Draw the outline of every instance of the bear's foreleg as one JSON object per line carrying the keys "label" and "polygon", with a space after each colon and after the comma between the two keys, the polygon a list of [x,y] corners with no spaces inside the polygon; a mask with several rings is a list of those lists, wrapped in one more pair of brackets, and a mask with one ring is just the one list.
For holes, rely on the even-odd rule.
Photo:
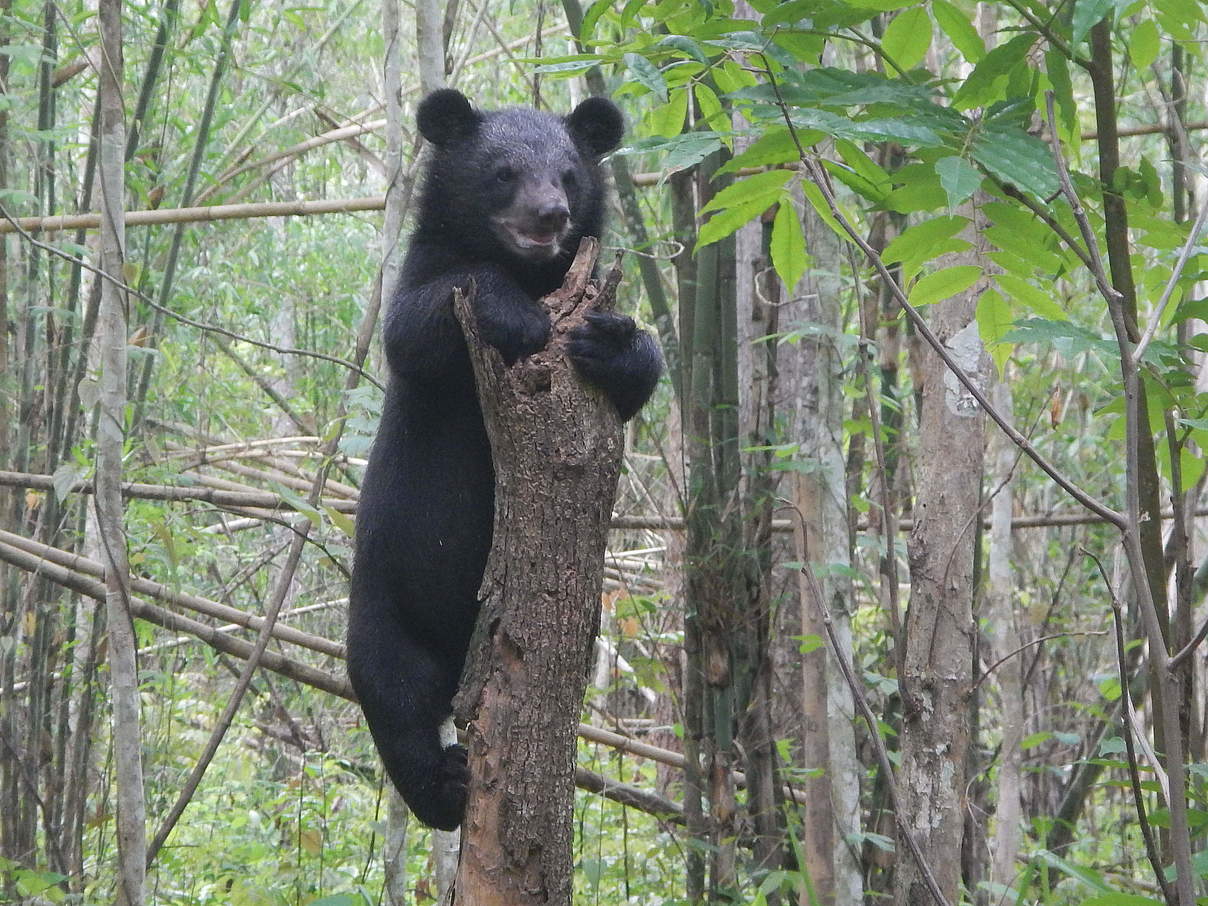
{"label": "bear's foreleg", "polygon": [[461,269],[415,287],[401,287],[387,315],[384,332],[385,349],[392,371],[401,376],[437,378],[454,368],[468,372],[463,336],[452,313],[453,289],[467,290],[474,284],[475,312],[483,340],[498,349],[507,365],[546,346],[550,331],[549,319],[543,309],[502,268],[486,264]]}

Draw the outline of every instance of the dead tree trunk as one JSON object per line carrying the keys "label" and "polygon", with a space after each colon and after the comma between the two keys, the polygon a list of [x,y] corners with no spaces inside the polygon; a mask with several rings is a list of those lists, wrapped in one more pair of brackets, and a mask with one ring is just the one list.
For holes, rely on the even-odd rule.
{"label": "dead tree trunk", "polygon": [[453,903],[480,906],[570,905],[575,737],[599,615],[606,533],[620,470],[624,438],[616,411],[600,392],[581,383],[563,353],[561,337],[591,309],[610,306],[618,270],[599,286],[590,280],[598,243],[586,239],[563,287],[544,300],[553,321],[553,339],[547,349],[507,369],[496,351],[481,344],[468,299],[458,296],[454,304],[467,337],[495,467],[496,493],[493,543],[480,592],[483,604],[455,709],[466,720],[471,780]]}

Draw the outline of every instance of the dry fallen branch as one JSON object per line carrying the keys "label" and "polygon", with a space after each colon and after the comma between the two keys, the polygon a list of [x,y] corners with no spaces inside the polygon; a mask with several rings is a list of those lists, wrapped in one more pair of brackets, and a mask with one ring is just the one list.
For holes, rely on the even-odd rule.
{"label": "dry fallen branch", "polygon": [[[155,581],[131,576],[131,590],[179,606],[207,616],[237,624],[246,628],[259,631],[264,619],[233,607],[195,595],[173,589]],[[0,542],[80,575],[103,579],[104,569],[102,564],[86,557],[46,545],[0,529]],[[344,658],[344,645],[279,623],[273,627],[273,638],[340,659]]]}
{"label": "dry fallen branch", "polygon": [[[130,482],[123,485],[123,493],[130,498],[185,502],[192,501],[207,503],[236,513],[251,510],[290,511],[296,509],[291,502],[272,492],[234,489],[247,487],[228,481],[226,487],[174,486]],[[1101,516],[1088,512],[1033,515],[1014,517],[1011,522],[1012,530],[1028,528],[1059,527],[1100,524],[1106,522]],[[684,531],[683,517],[625,515],[613,517],[610,526],[614,530]],[[14,487],[45,491],[55,491],[54,475],[0,470],[0,487]],[[324,498],[318,507],[345,514],[356,513],[356,501],[350,498],[353,488],[328,481],[331,488],[341,494],[340,498]],[[93,493],[91,482],[77,481],[60,490],[69,493]],[[771,524],[774,532],[792,532],[792,520],[778,519]],[[224,481],[210,476],[197,476],[198,482],[216,485]],[[909,531],[913,525],[913,520],[901,519],[898,530]],[[1208,516],[1208,507],[1200,507],[1193,514],[1198,517]],[[1165,509],[1158,517],[1163,520],[1173,519],[1173,512]],[[857,524],[857,531],[868,530],[868,522],[862,521]],[[266,476],[285,484],[279,477]],[[190,452],[182,448],[178,454]],[[250,514],[257,518],[264,518],[258,514]]]}
{"label": "dry fallen branch", "polygon": [[[129,605],[134,616],[173,631],[193,635],[217,650],[245,660],[252,654],[253,644],[222,632],[217,628],[132,597]],[[105,601],[105,583],[0,541],[0,560],[24,570],[44,577],[66,588],[98,601]],[[351,700],[353,695],[347,681],[285,657],[275,652],[265,651],[259,663],[267,669],[326,692]]]}
{"label": "dry fallen branch", "polygon": [[[277,494],[266,492],[235,491],[203,487],[183,487],[129,482],[122,485],[123,496],[130,498],[172,501],[194,501],[208,503],[218,507],[269,510],[294,510],[295,506]],[[0,471],[0,486],[49,491],[56,491],[54,476],[19,472]],[[324,499],[317,506],[343,513],[355,513],[355,501]],[[90,481],[77,481],[59,491],[89,494],[94,492]]]}

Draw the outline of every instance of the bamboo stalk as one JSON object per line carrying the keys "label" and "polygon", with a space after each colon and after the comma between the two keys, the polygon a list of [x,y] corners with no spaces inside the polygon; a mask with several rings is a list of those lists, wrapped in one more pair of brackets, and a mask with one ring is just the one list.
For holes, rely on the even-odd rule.
{"label": "bamboo stalk", "polygon": [[[383,210],[385,197],[380,195],[346,199],[330,199],[234,204],[136,211],[127,212],[126,226],[139,226],[280,216],[308,216],[324,214]],[[99,213],[16,218],[0,220],[0,235],[21,230],[30,233],[46,233],[77,229],[99,229],[101,217]]]}

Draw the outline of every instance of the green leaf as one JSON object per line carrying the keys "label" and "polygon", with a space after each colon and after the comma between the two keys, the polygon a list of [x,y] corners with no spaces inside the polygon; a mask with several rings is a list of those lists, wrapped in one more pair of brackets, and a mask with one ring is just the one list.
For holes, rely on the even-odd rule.
{"label": "green leaf", "polygon": [[693,131],[679,135],[669,139],[658,138],[644,139],[633,143],[618,153],[630,154],[646,152],[655,152],[665,154],[660,163],[663,169],[672,173],[694,166],[710,154],[722,147],[721,138],[714,133]]}
{"label": "green leaf", "polygon": [[[933,89],[896,79],[890,79],[873,72],[860,73],[828,67],[820,67],[800,73],[786,72],[778,90],[788,105],[803,108],[830,106],[845,109],[872,104],[890,104],[903,109],[917,112],[924,109],[935,110],[941,115],[947,111],[935,103]],[[778,97],[769,85],[755,85],[737,92],[738,97],[775,104]]]}
{"label": "green leaf", "polygon": [[333,524],[341,531],[350,538],[355,537],[355,522],[348,514],[340,512],[331,507],[325,507],[324,511]]}
{"label": "green leaf", "polygon": [[731,51],[753,53],[767,53],[770,49],[770,39],[759,32],[751,31],[734,31],[725,33],[715,38],[704,41],[706,45],[719,47]]}
{"label": "green leaf", "polygon": [[828,204],[820,189],[812,181],[806,180],[800,184],[803,194],[823,222],[838,236],[844,241],[849,241],[850,237],[832,213]]}
{"label": "green leaf", "polygon": [[1077,140],[1079,133],[1079,117],[1077,105],[1073,95],[1073,90],[1068,63],[1064,55],[1056,51],[1047,51],[1045,55],[1045,70],[1055,95],[1060,121],[1070,140]]}
{"label": "green leaf", "polygon": [[711,71],[717,88],[724,94],[730,94],[756,85],[758,81],[755,76],[732,60],[727,60],[719,65],[714,65]]}
{"label": "green leaf", "polygon": [[1067,320],[1057,321],[1040,318],[1027,318],[1016,322],[1014,329],[1007,334],[1005,340],[1016,343],[1038,343],[1052,346],[1068,356],[1084,352],[1094,352],[1109,360],[1118,357],[1119,352],[1115,339],[1102,336]]}
{"label": "green leaf", "polygon": [[986,52],[983,40],[968,17],[947,0],[932,0],[931,9],[937,23],[952,43],[968,62],[976,64],[983,58]]}
{"label": "green leaf", "polygon": [[1081,881],[1084,885],[1097,892],[1107,894],[1114,893],[1110,885],[1096,872],[1092,870],[1073,865],[1055,854],[1045,850],[1041,850],[1036,854],[1039,859],[1071,877]]}
{"label": "green leaf", "polygon": [[974,139],[972,149],[973,158],[990,173],[1004,182],[1044,199],[1058,190],[1058,182],[1049,147],[1042,141],[1028,134],[1012,123],[997,121],[985,124]]}
{"label": "green leaf", "polygon": [[940,249],[946,241],[961,231],[969,222],[966,218],[954,215],[933,218],[920,222],[908,228],[886,246],[881,257],[887,263],[912,261],[921,263],[943,253]]}
{"label": "green leaf", "polygon": [[765,207],[770,206],[776,199],[784,185],[795,175],[792,170],[772,170],[753,175],[737,180],[717,193],[701,210],[701,214],[719,209],[762,200]]}
{"label": "green leaf", "polygon": [[1196,34],[1196,26],[1205,20],[1203,5],[1199,0],[1157,0],[1153,4],[1160,25],[1164,33],[1177,41],[1198,41],[1200,36]]}
{"label": "green leaf", "polygon": [[313,506],[304,498],[294,491],[279,483],[270,482],[271,489],[280,496],[283,500],[297,511],[307,517],[315,528],[321,527],[322,517],[318,509]]}
{"label": "green leaf", "polygon": [[579,37],[585,44],[591,41],[596,25],[601,16],[611,8],[613,0],[596,0],[588,9],[583,17],[579,33]]}
{"label": "green leaf", "polygon": [[1020,741],[1020,747],[1022,751],[1027,751],[1047,741],[1052,738],[1053,734],[1048,731],[1041,731],[1029,735]]}
{"label": "green leaf", "polygon": [[891,191],[884,204],[891,210],[903,214],[922,211],[931,211],[946,207],[947,197],[932,166],[919,164],[905,166],[895,174],[895,181],[901,184]]}
{"label": "green leaf", "polygon": [[930,19],[925,8],[920,6],[900,12],[886,28],[881,41],[882,49],[886,56],[904,70],[911,70],[920,63],[925,56],[932,39],[932,28]]}
{"label": "green leaf", "polygon": [[985,107],[1004,97],[1002,89],[1012,69],[1025,61],[1028,53],[1038,37],[1030,32],[1023,32],[1008,42],[988,52],[977,64],[953,97],[952,106],[960,111],[975,107]]}
{"label": "green leaf", "polygon": [[642,131],[652,136],[674,137],[681,134],[687,113],[689,95],[687,89],[681,87],[672,92],[668,102],[655,107],[647,113],[642,122]]}
{"label": "green leaf", "polygon": [[1188,488],[1196,486],[1203,475],[1208,464],[1204,458],[1186,447],[1181,447],[1180,452],[1181,484]]}
{"label": "green leaf", "polygon": [[822,164],[828,172],[841,182],[863,197],[878,205],[882,204],[888,197],[891,187],[888,182],[876,183],[871,181],[862,174],[837,162],[826,160]]}
{"label": "green leaf", "polygon": [[1176,323],[1191,318],[1196,318],[1202,320],[1208,320],[1208,298],[1196,297],[1183,300],[1178,305],[1171,322]]}
{"label": "green leaf", "polygon": [[1145,19],[1132,29],[1128,42],[1128,50],[1129,56],[1135,68],[1139,70],[1147,69],[1157,58],[1160,51],[1160,34],[1157,24],[1151,19]]}
{"label": "green leaf", "polygon": [[1018,276],[1007,274],[995,274],[994,278],[998,285],[1014,299],[1044,319],[1055,321],[1069,320],[1067,313],[1046,294]]}
{"label": "green leaf", "polygon": [[823,165],[829,173],[862,196],[878,205],[885,201],[892,190],[892,178],[851,141],[840,140],[834,143],[842,161],[824,160]]}
{"label": "green leaf", "polygon": [[1080,43],[1093,26],[1102,20],[1115,5],[1115,0],[1076,0],[1072,21],[1072,44]]}
{"label": "green leaf", "polygon": [[694,251],[698,250],[704,246],[725,238],[747,223],[760,216],[771,204],[764,196],[754,201],[730,207],[715,214],[699,229]]}
{"label": "green leaf", "polygon": [[804,18],[809,18],[816,12],[818,7],[817,0],[790,0],[790,2],[783,2],[773,7],[762,16],[761,23],[766,28],[783,24],[793,24]]}
{"label": "green leaf", "polygon": [[691,132],[676,137],[671,143],[667,153],[661,164],[667,171],[674,172],[691,168],[722,147],[722,141],[716,134],[709,132]]}
{"label": "green leaf", "polygon": [[626,66],[636,81],[646,87],[659,98],[662,102],[666,103],[668,99],[667,85],[661,71],[648,59],[636,53],[626,53],[623,58]]}
{"label": "green leaf", "polygon": [[809,260],[800,219],[791,198],[786,194],[781,200],[773,222],[770,243],[771,256],[775,270],[791,294],[808,267]]}
{"label": "green leaf", "polygon": [[1119,892],[1112,892],[1105,894],[1098,895],[1082,900],[1080,906],[1163,906],[1163,901],[1156,899],[1139,895]]}
{"label": "green leaf", "polygon": [[731,129],[731,122],[729,114],[725,111],[717,96],[709,86],[698,82],[693,87],[694,96],[701,112],[701,116],[710,129],[723,134]]}
{"label": "green leaf", "polygon": [[955,208],[971,196],[981,184],[982,174],[958,155],[942,158],[936,162],[935,168],[941,184],[947,194],[949,206]]}
{"label": "green leaf", "polygon": [[709,60],[702,47],[692,38],[681,35],[668,35],[660,40],[655,47],[669,47],[679,51],[689,58],[707,67]]}
{"label": "green leaf", "polygon": [[1026,271],[1020,271],[1015,263],[1009,264],[1008,269],[1026,275],[1037,269],[1047,276],[1057,273],[1062,268],[1062,258],[1051,249],[1048,229],[1028,212],[1003,203],[992,203],[983,209],[993,225],[983,230],[983,235],[997,247],[1031,268]]}
{"label": "green leaf", "polygon": [[780,30],[773,33],[775,47],[782,48],[797,60],[812,66],[820,65],[823,52],[827,46],[827,36],[822,34],[811,34],[786,30]]}
{"label": "green leaf", "polygon": [[853,122],[848,126],[836,135],[856,140],[873,141],[896,141],[906,145],[929,147],[939,147],[945,144],[931,126],[903,115],[898,117],[863,120]]}
{"label": "green leaf", "polygon": [[843,140],[839,140],[836,144],[836,150],[841,160],[868,183],[876,187],[880,193],[889,190],[892,186],[893,181],[889,174],[866,153],[858,144]]}
{"label": "green leaf", "polygon": [[[1118,701],[1122,693],[1122,687],[1118,677],[1105,677],[1098,682],[1099,693],[1108,701],[1113,702]],[[1100,748],[1100,755],[1109,754],[1114,754],[1104,750],[1109,741],[1105,741]]]}
{"label": "green leaf", "polygon": [[[787,128],[777,127],[770,130],[718,169],[718,174],[732,173],[744,168],[781,164],[798,160],[800,155],[796,144]],[[802,144],[806,144],[804,136]]]}
{"label": "green leaf", "polygon": [[958,265],[940,270],[923,276],[912,286],[908,296],[910,303],[916,307],[939,302],[957,295],[975,284],[982,275],[982,268],[975,265]]}
{"label": "green leaf", "polygon": [[975,316],[983,345],[990,354],[1000,376],[1013,350],[1013,345],[1002,341],[1013,325],[1011,310],[1000,294],[991,288],[980,295]]}
{"label": "green leaf", "polygon": [[881,11],[890,11],[914,5],[919,0],[861,0],[858,4],[859,8]]}
{"label": "green leaf", "polygon": [[570,77],[587,71],[600,64],[598,59],[590,60],[568,61],[553,63],[545,63],[535,66],[532,71],[536,73]]}

